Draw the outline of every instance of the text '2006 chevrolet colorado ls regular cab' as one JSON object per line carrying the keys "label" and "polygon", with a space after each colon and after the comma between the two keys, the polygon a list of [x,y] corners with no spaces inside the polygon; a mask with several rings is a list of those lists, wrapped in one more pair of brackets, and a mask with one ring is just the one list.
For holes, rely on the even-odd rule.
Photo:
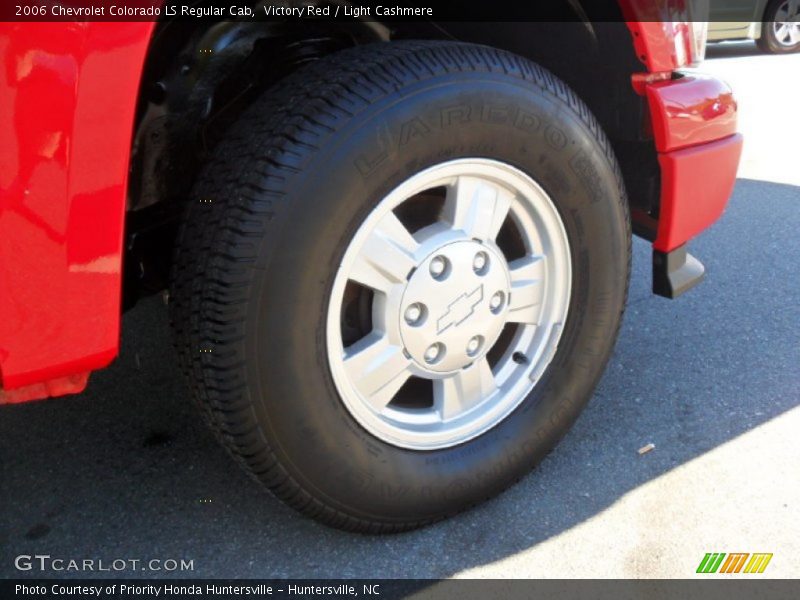
{"label": "text '2006 chevrolet colorado ls regular cab'", "polygon": [[[567,8],[583,7],[577,21],[499,23],[359,20],[273,23],[255,19],[52,22],[5,22],[0,30],[0,404],[82,392],[92,371],[106,367],[117,355],[121,312],[142,296],[166,290],[180,364],[218,437],[249,471],[289,505],[332,526],[367,532],[393,532],[424,525],[493,496],[533,468],[568,430],[593,392],[613,349],[627,296],[632,232],[653,242],[653,292],[673,298],[701,280],[704,268],[686,251],[688,242],[720,217],[732,190],[743,140],[736,130],[737,106],[726,83],[685,69],[702,59],[706,23],[695,22],[682,0],[565,2]],[[591,20],[598,6],[618,18]]]}

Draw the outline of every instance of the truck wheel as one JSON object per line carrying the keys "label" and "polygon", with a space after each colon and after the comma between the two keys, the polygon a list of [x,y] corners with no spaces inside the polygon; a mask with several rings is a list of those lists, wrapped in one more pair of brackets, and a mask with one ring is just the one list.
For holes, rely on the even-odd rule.
{"label": "truck wheel", "polygon": [[496,494],[530,471],[564,435],[590,397],[612,351],[626,298],[630,256],[630,227],[623,185],[610,145],[585,105],[559,80],[535,64],[508,53],[484,47],[448,42],[403,42],[359,47],[324,58],[287,78],[248,109],[216,151],[197,186],[178,240],[171,305],[180,360],[218,435],[246,469],[289,505],[330,525],[360,532],[395,532],[420,526],[458,512]]}
{"label": "truck wheel", "polygon": [[764,52],[776,54],[790,53],[800,51],[800,3],[796,0],[772,0],[768,3],[763,19],[761,36],[757,41],[758,48]]}

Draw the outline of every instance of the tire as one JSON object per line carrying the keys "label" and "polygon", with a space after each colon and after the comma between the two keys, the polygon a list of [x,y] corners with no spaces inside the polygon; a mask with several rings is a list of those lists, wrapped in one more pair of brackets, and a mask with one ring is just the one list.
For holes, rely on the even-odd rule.
{"label": "tire", "polygon": [[[626,299],[630,265],[630,222],[622,178],[609,143],[589,110],[563,82],[530,61],[490,48],[452,42],[400,42],[359,47],[332,55],[290,75],[248,109],[217,148],[198,183],[178,237],[170,305],[180,364],[218,436],[245,469],[291,507],[330,526],[358,532],[389,533],[416,528],[454,514],[494,496],[532,470],[569,429],[592,394],[613,349]],[[430,449],[416,449],[387,441],[354,416],[334,378],[327,325],[337,274],[354,238],[382,200],[403,182],[443,162],[464,167],[471,159],[501,166],[521,179],[531,178],[549,195],[569,246],[567,312],[554,350],[542,360],[537,382],[504,417],[460,443],[444,443]]]}
{"label": "tire", "polygon": [[765,10],[762,26],[762,35],[756,40],[757,45],[762,52],[774,54],[786,54],[800,51],[800,24],[787,25],[785,29],[779,31],[776,27],[782,21],[781,16],[790,19],[796,19],[800,6],[790,0],[770,0]]}

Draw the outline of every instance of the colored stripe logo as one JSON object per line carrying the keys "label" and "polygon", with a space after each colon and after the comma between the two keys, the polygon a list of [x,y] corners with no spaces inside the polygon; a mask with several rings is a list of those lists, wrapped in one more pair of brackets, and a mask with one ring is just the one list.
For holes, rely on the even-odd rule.
{"label": "colored stripe logo", "polygon": [[716,573],[732,574],[745,573],[750,574],[763,573],[770,561],[773,555],[772,553],[706,553],[696,570],[697,573],[709,574]]}

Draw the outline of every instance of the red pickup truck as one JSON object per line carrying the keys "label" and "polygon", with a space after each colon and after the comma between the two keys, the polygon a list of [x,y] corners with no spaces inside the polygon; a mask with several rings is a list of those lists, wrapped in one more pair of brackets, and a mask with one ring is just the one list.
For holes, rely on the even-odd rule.
{"label": "red pickup truck", "polygon": [[[687,243],[720,216],[732,190],[743,140],[736,130],[737,105],[726,83],[684,69],[703,59],[705,29],[682,0],[568,1],[564,6],[579,13],[575,22],[476,23],[423,21],[206,19],[99,22],[4,22],[0,30],[0,404],[82,392],[92,371],[106,367],[117,356],[121,312],[142,296],[166,291],[179,361],[209,422],[239,462],[286,503],[337,528],[369,532],[396,532],[432,522],[493,496],[533,468],[566,432],[587,402],[611,354],[627,297],[632,232],[653,242],[653,292],[674,298],[702,279],[703,266],[687,252]],[[619,18],[592,19],[600,4]]]}

